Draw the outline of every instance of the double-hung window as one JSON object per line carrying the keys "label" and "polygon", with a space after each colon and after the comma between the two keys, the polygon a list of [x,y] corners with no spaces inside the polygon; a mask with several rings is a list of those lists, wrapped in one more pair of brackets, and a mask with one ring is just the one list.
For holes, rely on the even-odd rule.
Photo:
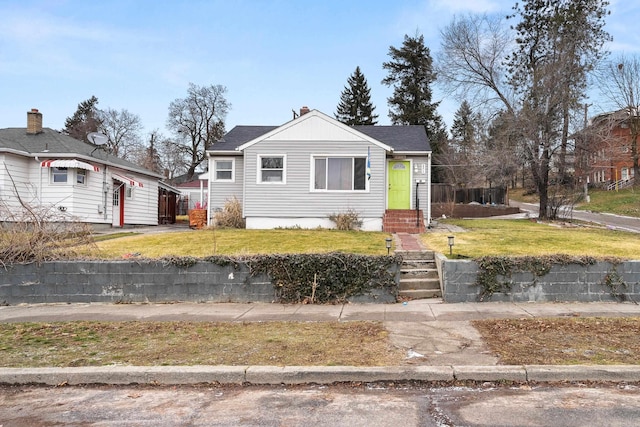
{"label": "double-hung window", "polygon": [[214,161],[214,181],[234,181],[234,159],[218,159]]}
{"label": "double-hung window", "polygon": [[66,183],[67,181],[68,172],[68,168],[64,167],[51,167],[51,172],[52,182],[55,183]]}
{"label": "double-hung window", "polygon": [[260,156],[258,159],[259,172],[258,181],[262,183],[285,183],[286,181],[285,171],[286,161],[286,157],[282,155],[278,156]]}
{"label": "double-hung window", "polygon": [[319,191],[366,191],[366,157],[330,157],[314,157],[314,190]]}

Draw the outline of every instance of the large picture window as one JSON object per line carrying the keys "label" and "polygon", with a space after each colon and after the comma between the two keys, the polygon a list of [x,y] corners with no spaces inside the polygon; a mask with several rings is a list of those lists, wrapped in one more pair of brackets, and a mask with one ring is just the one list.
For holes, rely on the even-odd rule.
{"label": "large picture window", "polygon": [[366,157],[316,157],[314,160],[314,190],[340,191],[362,191],[366,190]]}
{"label": "large picture window", "polygon": [[222,159],[214,161],[214,181],[234,181],[234,163],[233,159]]}
{"label": "large picture window", "polygon": [[266,156],[264,157],[259,157],[259,182],[266,183],[285,183],[285,166],[286,160],[284,156]]}

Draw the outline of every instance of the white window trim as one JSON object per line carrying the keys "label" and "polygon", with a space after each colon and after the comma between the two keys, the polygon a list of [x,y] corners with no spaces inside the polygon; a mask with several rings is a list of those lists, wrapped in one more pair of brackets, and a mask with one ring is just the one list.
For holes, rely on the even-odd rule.
{"label": "white window trim", "polygon": [[[53,185],[65,185],[69,183],[70,169],[68,168],[61,168],[51,167],[50,170],[50,183]],[[55,173],[55,169],[66,169],[66,180],[63,182],[56,182],[54,179]]]}
{"label": "white window trim", "polygon": [[[88,179],[89,175],[89,171],[82,169],[75,169],[75,185],[82,186],[87,186]],[[84,177],[84,182],[80,183],[79,181],[78,183],[78,176],[80,176],[81,175],[85,176]]]}
{"label": "white window trim", "polygon": [[[236,176],[235,169],[235,158],[217,158],[213,159],[213,180],[211,181],[218,182],[227,182],[231,183],[235,182],[235,174]],[[231,161],[231,179],[218,179],[217,176],[217,162],[219,162],[220,161]]]}
{"label": "white window trim", "polygon": [[[287,154],[263,154],[257,156],[256,169],[257,167],[256,180],[257,185],[285,185],[287,177]],[[262,173],[261,162],[262,158],[273,158],[276,157],[283,157],[283,176],[282,181],[262,181]]]}
{"label": "white window trim", "polygon": [[319,158],[352,158],[350,159],[359,158],[365,158],[368,156],[360,154],[312,154],[310,157],[310,179],[309,186],[310,192],[317,193],[335,193],[346,194],[344,193],[362,194],[370,192],[370,180],[366,178],[366,163],[365,166],[365,190],[339,190],[319,189],[315,189],[315,160]]}

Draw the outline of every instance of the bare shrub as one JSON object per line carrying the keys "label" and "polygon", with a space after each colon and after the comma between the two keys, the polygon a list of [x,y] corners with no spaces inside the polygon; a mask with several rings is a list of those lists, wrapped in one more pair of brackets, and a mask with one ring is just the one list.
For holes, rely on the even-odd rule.
{"label": "bare shrub", "polygon": [[48,207],[37,207],[31,206],[21,201],[20,208],[10,207],[5,204],[0,204],[0,248],[0,265],[20,263],[38,262],[61,259],[70,259],[79,256],[79,249],[83,246],[94,244],[90,225],[73,220],[70,216],[60,212],[52,206]]}
{"label": "bare shrub", "polygon": [[241,229],[246,227],[246,223],[243,217],[242,205],[236,197],[232,197],[234,198],[226,200],[223,209],[215,213],[214,218],[215,226],[223,228],[234,228]]}
{"label": "bare shrub", "polygon": [[359,213],[353,209],[350,209],[345,212],[336,213],[329,215],[329,219],[335,223],[338,230],[348,231],[349,230],[357,230],[361,228],[363,223],[359,216]]}

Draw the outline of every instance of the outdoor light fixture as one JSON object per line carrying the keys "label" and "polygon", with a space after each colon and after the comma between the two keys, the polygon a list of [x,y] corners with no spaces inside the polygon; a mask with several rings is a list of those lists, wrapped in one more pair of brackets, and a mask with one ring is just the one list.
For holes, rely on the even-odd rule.
{"label": "outdoor light fixture", "polygon": [[450,257],[452,254],[452,248],[454,245],[454,236],[448,236],[448,243],[450,250]]}
{"label": "outdoor light fixture", "polygon": [[386,238],[385,241],[388,255],[390,254],[390,250],[392,245],[392,239],[390,238]]}

